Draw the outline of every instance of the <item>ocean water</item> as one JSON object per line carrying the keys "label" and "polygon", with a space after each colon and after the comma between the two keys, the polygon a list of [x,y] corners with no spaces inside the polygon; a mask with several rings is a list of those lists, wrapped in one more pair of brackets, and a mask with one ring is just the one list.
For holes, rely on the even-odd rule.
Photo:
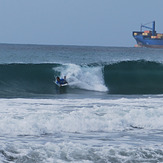
{"label": "ocean water", "polygon": [[[69,162],[76,163],[157,163],[163,162],[163,49],[159,49],[115,47],[64,46],[32,45],[22,45],[0,44],[0,148],[0,162],[5,163],[65,163]],[[62,77],[66,75],[69,86],[62,88],[57,87],[54,82],[57,75]]]}

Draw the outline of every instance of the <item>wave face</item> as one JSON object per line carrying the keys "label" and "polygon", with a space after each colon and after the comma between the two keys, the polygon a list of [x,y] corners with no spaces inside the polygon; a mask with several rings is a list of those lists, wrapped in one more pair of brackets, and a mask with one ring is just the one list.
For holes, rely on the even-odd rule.
{"label": "wave face", "polygon": [[54,83],[53,85],[54,75],[52,67],[56,66],[58,65],[46,64],[3,64],[5,65],[0,65],[0,95],[3,96],[21,96],[29,94],[45,94],[54,93],[53,88],[52,90]]}
{"label": "wave face", "polygon": [[109,92],[115,94],[162,94],[163,92],[163,64],[155,62],[152,62],[141,60],[137,61],[125,61],[109,65],[104,66],[104,77],[106,85],[109,88]]}
{"label": "wave face", "polygon": [[111,64],[105,64],[101,65],[95,64],[87,65],[65,64],[57,64],[53,63],[51,64],[47,63],[43,64],[0,64],[0,97],[26,96],[37,95],[48,95],[48,94],[52,95],[58,93],[58,88],[54,83],[55,77],[59,76],[63,77],[66,74],[69,85],[69,87],[61,93],[78,93],[84,90],[89,91],[107,92],[110,94],[163,94],[163,64],[155,62],[152,62],[141,60],[138,61],[124,61]]}

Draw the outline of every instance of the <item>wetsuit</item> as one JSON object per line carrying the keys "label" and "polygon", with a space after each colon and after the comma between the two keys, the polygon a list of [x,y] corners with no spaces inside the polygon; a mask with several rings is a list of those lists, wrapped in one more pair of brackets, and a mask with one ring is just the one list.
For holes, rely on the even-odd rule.
{"label": "wetsuit", "polygon": [[59,84],[64,84],[68,82],[64,79],[59,79],[61,80],[56,82]]}

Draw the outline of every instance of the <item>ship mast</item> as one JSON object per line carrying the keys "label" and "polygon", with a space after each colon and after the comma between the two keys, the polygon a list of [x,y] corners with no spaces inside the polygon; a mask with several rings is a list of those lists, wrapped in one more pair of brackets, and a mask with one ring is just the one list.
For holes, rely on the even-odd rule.
{"label": "ship mast", "polygon": [[[152,36],[155,36],[156,33],[155,28],[155,21],[151,21],[153,22],[147,23],[143,25],[141,24],[140,30],[142,31],[142,28],[144,28],[152,30]],[[152,23],[152,27],[149,27],[145,25],[151,24]]]}

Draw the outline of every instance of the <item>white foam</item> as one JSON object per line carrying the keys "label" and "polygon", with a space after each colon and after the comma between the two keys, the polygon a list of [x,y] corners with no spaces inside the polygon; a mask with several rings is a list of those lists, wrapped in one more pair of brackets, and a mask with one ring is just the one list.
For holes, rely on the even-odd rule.
{"label": "white foam", "polygon": [[[79,143],[66,142],[60,143],[56,143],[50,142],[43,144],[45,145],[31,143],[25,144],[19,144],[16,142],[12,144],[14,145],[8,145],[10,146],[4,148],[5,153],[8,155],[13,157],[17,163],[27,162],[48,163],[65,163],[69,162],[74,163],[83,163],[106,162],[121,162],[119,163],[126,162],[158,162],[158,160],[162,161],[162,150],[155,146],[154,147],[150,147],[146,145],[140,148],[132,147],[132,148],[128,146],[123,144],[119,144],[119,146],[111,146],[107,145],[107,143],[103,146],[96,147],[94,146],[87,145],[83,145]],[[2,162],[6,162],[9,160],[5,161],[4,160],[3,156],[0,160],[2,160]]]}
{"label": "white foam", "polygon": [[149,99],[117,99],[113,100],[89,99],[59,99],[61,100],[53,99],[12,99],[8,100],[0,99],[1,106],[0,115],[0,127],[1,135],[38,135],[46,133],[67,132],[91,132],[93,131],[98,132],[102,132],[126,130],[132,126],[145,129],[163,129],[163,118],[162,99],[152,98]]}
{"label": "white foam", "polygon": [[99,91],[107,91],[107,87],[105,86],[103,77],[102,72],[102,67],[98,66],[100,67],[82,66],[81,66],[73,64],[67,64],[67,65],[60,67],[55,68],[55,70],[60,72],[62,77],[66,75],[70,86],[72,87],[84,89],[88,90]]}
{"label": "white foam", "polygon": [[[15,162],[31,162],[35,159],[35,162],[44,162],[48,163],[57,162],[89,162],[110,162],[143,161],[150,162],[150,159],[156,161],[162,158],[162,135],[158,133],[158,135],[154,135],[156,130],[160,131],[163,130],[163,112],[162,105],[163,97],[155,98],[137,98],[97,99],[93,99],[89,98],[85,99],[0,99],[1,108],[0,111],[0,134],[1,138],[0,147],[1,145],[0,161],[4,162],[10,157],[15,158]],[[131,126],[143,128],[141,130],[137,129],[130,133]],[[142,132],[146,132],[146,138],[140,138],[145,136]],[[143,153],[149,153],[146,155]]]}

